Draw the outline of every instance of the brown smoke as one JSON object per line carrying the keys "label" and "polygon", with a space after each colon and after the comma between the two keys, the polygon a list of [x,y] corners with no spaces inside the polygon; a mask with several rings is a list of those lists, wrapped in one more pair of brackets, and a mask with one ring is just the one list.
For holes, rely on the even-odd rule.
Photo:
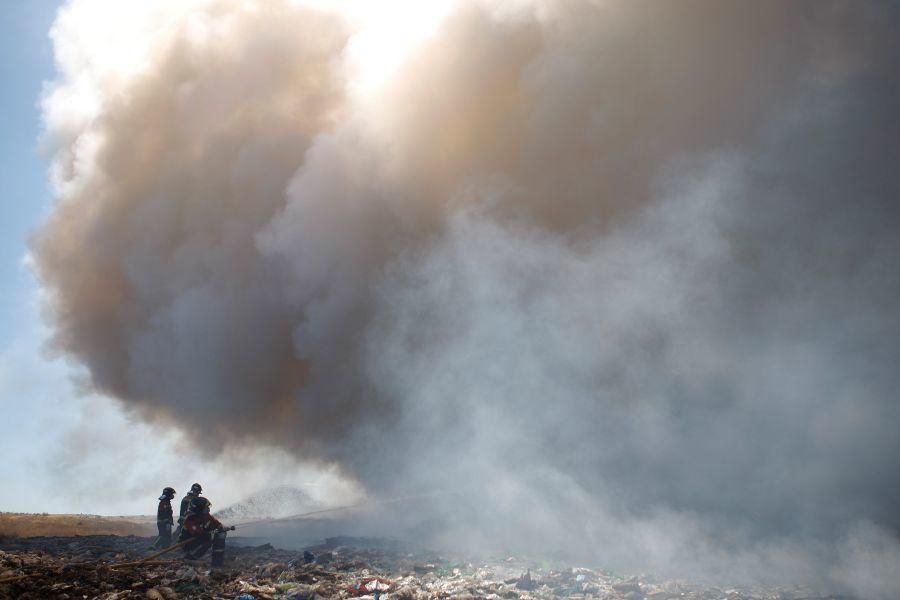
{"label": "brown smoke", "polygon": [[[80,132],[60,143],[56,168],[63,173],[57,208],[34,242],[40,279],[51,293],[48,308],[56,328],[54,345],[87,365],[95,388],[202,431],[204,443],[218,443],[232,434],[278,436],[287,444],[324,444],[356,422],[355,406],[363,404],[354,349],[370,315],[366,287],[389,258],[439,229],[447,207],[464,201],[467,187],[483,178],[502,180],[513,196],[506,209],[564,230],[646,201],[652,173],[671,157],[738,143],[802,59],[771,61],[790,21],[776,4],[596,5],[574,2],[535,7],[504,19],[478,4],[462,2],[433,38],[409,56],[391,86],[366,106],[349,106],[340,62],[350,34],[335,17],[281,1],[245,4],[214,1],[184,16],[211,22],[215,33],[197,36],[187,23],[176,23],[139,70],[99,91],[103,108]],[[308,361],[316,395],[302,392],[304,361]],[[74,157],[87,138],[97,147],[83,163]]]}
{"label": "brown smoke", "polygon": [[[199,432],[198,438],[214,444],[235,431],[226,422],[234,420],[240,433],[277,427],[291,412],[292,393],[302,378],[303,364],[293,354],[290,333],[297,316],[284,302],[278,284],[255,248],[254,235],[284,207],[284,190],[316,136],[332,127],[343,102],[342,83],[332,64],[348,38],[335,18],[279,2],[267,2],[252,9],[220,2],[209,5],[201,16],[215,23],[226,21],[225,30],[194,38],[186,24],[151,55],[152,64],[117,87],[103,90],[101,113],[59,151],[56,168],[65,173],[57,208],[35,242],[41,279],[53,293],[50,307],[56,325],[55,346],[78,357],[89,369],[93,385],[102,392],[138,403]],[[85,165],[76,156],[79,143],[88,136],[97,140],[97,149]]]}

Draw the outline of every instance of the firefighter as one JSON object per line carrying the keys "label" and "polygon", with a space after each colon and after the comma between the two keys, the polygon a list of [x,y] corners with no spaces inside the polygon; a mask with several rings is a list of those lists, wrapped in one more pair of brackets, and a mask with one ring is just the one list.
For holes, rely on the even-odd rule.
{"label": "firefighter", "polygon": [[194,483],[186,494],[181,500],[179,517],[178,522],[178,526],[175,532],[175,537],[180,537],[183,525],[183,522],[190,505],[191,501],[199,497],[202,491],[202,486],[198,483]]}
{"label": "firefighter", "polygon": [[154,544],[153,548],[166,548],[172,545],[173,510],[171,505],[171,501],[175,496],[175,490],[170,487],[164,487],[162,494],[159,498],[159,502],[157,514],[158,537]]}
{"label": "firefighter", "polygon": [[196,560],[200,558],[212,547],[212,567],[220,567],[224,565],[224,558],[226,531],[235,529],[234,527],[226,528],[214,517],[210,513],[211,503],[204,497],[196,497],[191,501],[183,523],[183,527],[178,542],[193,539],[183,547],[185,558]]}

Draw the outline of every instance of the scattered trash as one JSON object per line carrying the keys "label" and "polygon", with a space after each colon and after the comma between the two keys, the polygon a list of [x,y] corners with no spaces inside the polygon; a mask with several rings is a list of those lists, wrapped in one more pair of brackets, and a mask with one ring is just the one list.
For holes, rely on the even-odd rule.
{"label": "scattered trash", "polygon": [[113,564],[137,560],[146,555],[147,537],[88,536],[76,538],[0,538],[0,598],[79,600],[86,597],[107,600],[185,600],[195,597],[244,600],[315,600],[334,598],[361,600],[422,600],[460,598],[496,600],[533,600],[557,598],[599,598],[607,600],[792,600],[817,596],[811,590],[799,588],[771,588],[761,589],[700,586],[681,581],[655,581],[650,576],[626,577],[607,571],[518,556],[485,557],[449,556],[422,550],[413,551],[399,543],[365,538],[332,538],[318,545],[297,551],[281,550],[267,544],[253,547],[230,543],[226,566],[212,571],[208,561],[156,561],[129,568],[110,568]]}
{"label": "scattered trash", "polygon": [[371,594],[377,595],[391,590],[394,586],[393,582],[379,577],[366,577],[347,588],[347,592],[353,596],[361,596]]}

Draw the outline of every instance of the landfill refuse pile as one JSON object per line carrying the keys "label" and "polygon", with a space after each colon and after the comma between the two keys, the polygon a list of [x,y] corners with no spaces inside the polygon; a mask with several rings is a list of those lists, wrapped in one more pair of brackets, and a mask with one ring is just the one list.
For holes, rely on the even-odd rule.
{"label": "landfill refuse pile", "polygon": [[191,598],[240,600],[337,598],[367,600],[404,600],[445,598],[526,599],[557,598],[647,600],[791,600],[838,597],[818,596],[804,588],[726,588],[610,572],[599,568],[550,562],[519,556],[498,556],[475,559],[409,548],[396,541],[339,537],[299,550],[282,550],[269,545],[229,545],[225,568],[211,569],[208,561],[183,560],[178,550],[143,563],[134,563],[147,555],[153,539],[133,536],[88,536],[21,538],[0,537],[0,598],[69,600],[87,598],[107,600],[133,599],[168,600]]}

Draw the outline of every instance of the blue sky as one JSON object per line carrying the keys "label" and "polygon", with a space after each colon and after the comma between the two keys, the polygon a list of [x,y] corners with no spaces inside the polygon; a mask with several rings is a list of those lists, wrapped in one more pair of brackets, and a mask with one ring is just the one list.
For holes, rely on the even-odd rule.
{"label": "blue sky", "polygon": [[52,78],[54,70],[52,45],[48,35],[58,4],[56,0],[4,0],[0,5],[0,76],[3,86],[0,95],[0,221],[0,408],[4,417],[0,422],[0,451],[15,458],[2,467],[5,491],[0,496],[0,510],[26,510],[17,500],[34,490],[32,475],[42,462],[32,443],[47,438],[47,434],[57,431],[52,422],[65,421],[73,416],[74,404],[65,401],[68,383],[59,366],[46,361],[39,352],[45,333],[35,305],[36,283],[23,263],[27,238],[50,207],[51,195],[46,176],[47,162],[39,155],[38,140],[41,132],[40,97],[43,83]]}
{"label": "blue sky", "polygon": [[27,250],[27,239],[49,209],[52,199],[46,173],[48,161],[40,155],[39,140],[42,130],[40,100],[42,87],[54,74],[53,49],[48,34],[59,3],[55,0],[4,0],[0,5],[0,75],[3,85],[0,95],[0,132],[0,260],[0,406],[3,416],[0,426],[0,450],[13,458],[2,469],[5,492],[0,493],[0,510],[28,510],[34,499],[36,489],[45,489],[37,481],[46,462],[46,443],[55,446],[67,423],[77,419],[79,407],[72,399],[64,366],[45,359],[40,350],[47,331],[40,319],[35,300],[38,286],[23,261]]}
{"label": "blue sky", "polygon": [[21,264],[26,250],[26,238],[47,211],[50,201],[50,193],[46,177],[46,161],[39,155],[38,143],[41,127],[39,102],[43,83],[52,77],[54,69],[52,47],[48,35],[58,4],[57,0],[4,0],[0,5],[0,79],[3,87],[0,96],[0,117],[2,121],[0,147],[0,209],[2,213],[0,239],[0,341],[37,327],[28,304],[34,289],[33,278]]}

